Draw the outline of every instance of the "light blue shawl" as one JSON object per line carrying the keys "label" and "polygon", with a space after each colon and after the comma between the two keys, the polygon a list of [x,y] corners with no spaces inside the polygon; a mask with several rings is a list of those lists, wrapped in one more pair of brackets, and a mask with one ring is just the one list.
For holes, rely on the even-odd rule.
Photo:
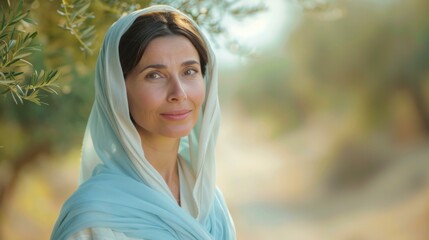
{"label": "light blue shawl", "polygon": [[209,58],[205,77],[206,87],[206,96],[198,122],[189,135],[181,139],[179,150],[180,155],[194,176],[188,205],[196,211],[192,213],[178,206],[166,183],[160,175],[145,158],[138,132],[130,120],[124,80],[119,60],[118,46],[121,37],[139,15],[155,11],[180,11],[168,6],[154,6],[128,14],[121,18],[111,26],[106,35],[98,57],[96,69],[96,95],[85,133],[82,151],[81,168],[81,184],[74,194],[65,202],[50,239],[66,239],[73,234],[87,228],[101,227],[124,233],[129,237],[144,239],[184,239],[189,240],[220,239],[235,239],[235,229],[222,195],[215,185],[215,147],[219,125],[220,112],[217,91],[217,72],[215,56],[207,39],[195,23],[189,19],[201,33],[208,48]]}

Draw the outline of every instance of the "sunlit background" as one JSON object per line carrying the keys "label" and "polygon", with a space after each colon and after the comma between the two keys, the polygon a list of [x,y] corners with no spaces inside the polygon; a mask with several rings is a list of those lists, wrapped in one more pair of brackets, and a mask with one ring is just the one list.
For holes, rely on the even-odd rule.
{"label": "sunlit background", "polygon": [[[217,152],[217,178],[231,211],[237,230],[238,239],[349,240],[429,240],[429,2],[425,0],[363,0],[313,1],[267,0],[265,11],[240,21],[225,18],[231,37],[239,43],[229,51],[221,47],[216,49],[220,72],[220,93],[222,120]],[[83,61],[74,63],[77,69],[62,69],[70,75],[62,90],[63,94],[53,97],[50,105],[37,108],[18,105],[6,99],[0,103],[0,182],[5,191],[1,197],[1,220],[0,239],[48,239],[62,204],[78,185],[80,144],[86,119],[93,99],[91,86],[82,83],[93,80],[93,74]],[[74,53],[55,49],[55,41],[40,39],[52,45],[40,59],[72,57]],[[13,158],[23,163],[12,166],[6,161]],[[43,141],[48,135],[57,142],[52,150],[52,142]],[[62,32],[49,36],[59,42]],[[38,158],[30,164],[26,164],[27,158]],[[43,26],[51,24],[47,20],[38,23]],[[73,95],[76,90],[85,94]]]}

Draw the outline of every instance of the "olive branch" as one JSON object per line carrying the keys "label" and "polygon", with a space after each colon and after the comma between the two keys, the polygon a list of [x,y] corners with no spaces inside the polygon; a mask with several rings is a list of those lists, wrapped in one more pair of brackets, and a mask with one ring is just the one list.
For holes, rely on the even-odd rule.
{"label": "olive branch", "polygon": [[55,82],[59,75],[57,70],[52,70],[47,72],[44,70],[33,70],[31,74],[28,74],[28,69],[34,66],[26,59],[36,51],[40,51],[40,48],[33,42],[37,35],[37,32],[25,32],[23,22],[30,24],[36,24],[29,16],[29,10],[23,10],[23,0],[20,0],[17,6],[12,6],[8,0],[8,8],[4,9],[1,5],[0,40],[0,90],[3,90],[2,94],[10,94],[16,103],[22,103],[26,100],[40,105],[42,103],[40,99],[42,95],[40,93],[41,90],[51,93],[57,94]]}
{"label": "olive branch", "polygon": [[88,11],[91,4],[91,0],[76,0],[74,1],[62,0],[60,7],[57,11],[60,15],[64,17],[64,23],[58,25],[62,28],[68,31],[78,41],[80,45],[80,49],[87,55],[92,55],[93,51],[91,47],[92,46],[95,34],[95,26],[88,23],[94,18],[94,14]]}

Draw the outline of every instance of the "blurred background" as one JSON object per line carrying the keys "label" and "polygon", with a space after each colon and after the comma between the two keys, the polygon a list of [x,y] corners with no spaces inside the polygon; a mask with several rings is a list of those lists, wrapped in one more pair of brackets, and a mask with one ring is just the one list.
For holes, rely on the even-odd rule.
{"label": "blurred background", "polygon": [[[68,32],[57,25],[68,24],[56,10],[63,8],[60,1],[36,1],[24,1],[23,7],[30,10],[30,16],[38,24],[19,26],[26,31],[38,31],[37,42],[42,49],[25,58],[37,69],[58,69],[62,73],[56,83],[59,94],[48,94],[41,100],[47,104],[38,105],[27,101],[15,103],[11,94],[3,92],[0,103],[0,239],[48,239],[63,202],[78,187],[80,148],[86,122],[93,100],[94,65],[100,43],[107,28],[120,14],[151,3],[167,3],[185,10],[200,22],[216,19],[205,27],[213,39],[220,69],[219,88],[222,112],[222,121],[217,152],[218,184],[223,191],[234,219],[239,239],[350,240],[429,240],[429,2],[424,0],[366,0],[356,1],[290,0],[242,1],[237,4],[230,1],[131,1],[126,5],[116,1],[95,0],[89,7],[95,17],[87,20],[98,29],[92,41],[93,55]],[[229,9],[225,15],[219,14],[223,8]],[[2,0],[3,12],[8,4]]]}

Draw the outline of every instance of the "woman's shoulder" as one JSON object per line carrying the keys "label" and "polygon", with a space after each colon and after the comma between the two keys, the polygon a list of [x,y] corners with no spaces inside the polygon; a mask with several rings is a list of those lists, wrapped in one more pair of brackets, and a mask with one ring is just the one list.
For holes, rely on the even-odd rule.
{"label": "woman's shoulder", "polygon": [[[105,237],[112,235],[111,231],[103,231],[96,227],[109,227],[105,223],[107,219],[112,219],[122,211],[124,207],[120,204],[129,201],[130,194],[125,194],[120,186],[126,187],[127,181],[112,175],[110,176],[97,175],[89,179],[80,185],[76,191],[67,199],[63,205],[55,226],[52,239],[70,239],[75,240],[98,239],[123,239],[116,237],[115,238]],[[117,182],[122,183],[118,185]]]}
{"label": "woman's shoulder", "polygon": [[70,208],[74,208],[82,206],[87,206],[92,203],[96,204],[100,201],[105,202],[109,202],[109,199],[113,200],[114,199],[118,200],[120,198],[126,193],[132,192],[135,188],[138,183],[130,177],[112,174],[101,174],[94,176],[82,183],[72,194],[63,205]]}

